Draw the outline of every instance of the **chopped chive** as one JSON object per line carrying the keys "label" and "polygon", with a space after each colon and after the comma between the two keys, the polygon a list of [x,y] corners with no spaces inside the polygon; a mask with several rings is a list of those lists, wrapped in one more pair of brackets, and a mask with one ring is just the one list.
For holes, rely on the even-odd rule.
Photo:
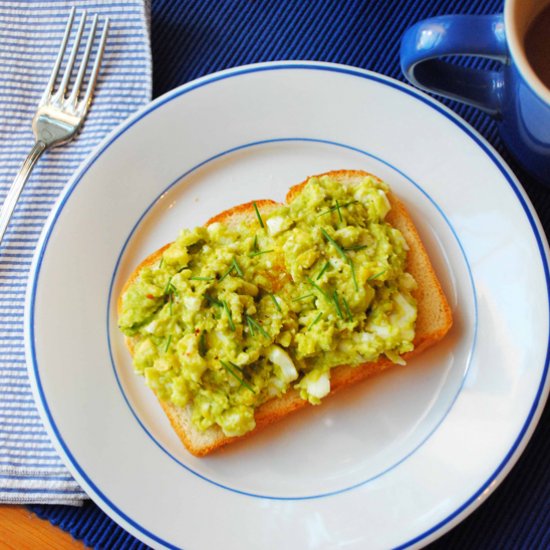
{"label": "chopped chive", "polygon": [[172,285],[171,281],[173,277],[170,277],[164,289],[163,294],[165,295],[169,294],[169,290]]}
{"label": "chopped chive", "polygon": [[266,250],[249,253],[249,257],[253,257],[264,254],[269,253],[274,251],[274,249],[268,249],[270,250]]}
{"label": "chopped chive", "polygon": [[233,257],[232,264],[227,271],[223,274],[219,280],[219,282],[223,281],[227,276],[231,274],[234,269],[236,270],[239,275],[239,276],[243,277],[244,274],[243,274],[242,270],[238,264],[235,257]]}
{"label": "chopped chive", "polygon": [[165,345],[164,350],[165,354],[168,350],[171,342],[172,336],[173,335],[169,335],[167,339],[166,345]]}
{"label": "chopped chive", "polygon": [[330,266],[330,262],[328,261],[327,261],[316,278],[316,280],[319,280],[328,268]]}
{"label": "chopped chive", "polygon": [[358,283],[356,277],[355,268],[353,263],[348,257],[348,263],[350,267],[355,289],[357,291],[359,290]]}
{"label": "chopped chive", "polygon": [[258,248],[257,235],[254,236],[253,246],[253,250],[256,251],[258,250]]}
{"label": "chopped chive", "polygon": [[178,291],[176,287],[169,281],[165,288],[164,293],[165,296],[169,296],[173,294],[178,294]]}
{"label": "chopped chive", "polygon": [[280,306],[277,300],[277,299],[274,294],[270,293],[269,294],[269,295],[273,301],[279,312],[281,312],[282,311]]}
{"label": "chopped chive", "polygon": [[203,330],[200,335],[198,345],[199,354],[201,357],[205,357],[206,353],[206,334],[204,330]]}
{"label": "chopped chive", "polygon": [[171,282],[171,277],[167,284],[164,291],[164,295],[168,297],[169,307],[169,312],[171,316],[173,312],[173,298],[174,294],[177,294],[178,292],[176,288]]}
{"label": "chopped chive", "polygon": [[235,257],[234,256],[232,262],[233,266],[241,278],[244,275],[242,270],[238,264]]}
{"label": "chopped chive", "polygon": [[239,372],[244,373],[244,372],[243,368],[242,368],[234,363],[235,362],[229,361],[228,362],[232,367],[236,368]]}
{"label": "chopped chive", "polygon": [[193,276],[195,277],[190,277],[189,280],[206,281],[211,281],[215,279],[214,277],[209,277]]}
{"label": "chopped chive", "polygon": [[308,293],[310,294],[303,295],[299,297],[292,300],[292,302],[295,302],[300,301],[306,299],[310,297],[312,297],[316,296],[312,293]]}
{"label": "chopped chive", "polygon": [[347,263],[350,267],[355,289],[357,291],[359,290],[354,265],[350,258],[346,254],[337,242],[328,234],[324,228],[321,228],[321,231],[327,240],[335,247],[338,252]]}
{"label": "chopped chive", "polygon": [[347,261],[349,261],[347,256],[344,251],[340,246],[327,232],[324,228],[321,228],[321,231],[326,240],[332,244],[336,249],[342,258],[343,258]]}
{"label": "chopped chive", "polygon": [[343,219],[342,214],[340,209],[340,205],[338,200],[336,200],[336,207],[338,214],[340,222],[343,222]]}
{"label": "chopped chive", "polygon": [[321,313],[323,312],[319,312],[315,319],[312,322],[308,327],[307,330],[309,331],[321,318],[323,314]]}
{"label": "chopped chive", "polygon": [[371,276],[366,280],[369,281],[373,280],[377,278],[383,274],[388,270],[386,269],[383,270],[376,274]]}
{"label": "chopped chive", "polygon": [[368,248],[368,245],[356,245],[343,249],[346,251],[357,251],[362,250]]}
{"label": "chopped chive", "polygon": [[251,321],[251,318],[247,315],[245,315],[245,318],[248,325],[251,336],[255,336],[255,330],[254,326]]}
{"label": "chopped chive", "polygon": [[221,300],[222,305],[228,317],[229,325],[231,330],[235,332],[235,326],[233,322],[231,310],[229,308],[225,300]]}
{"label": "chopped chive", "polygon": [[239,381],[241,385],[245,387],[250,391],[253,393],[256,393],[254,389],[243,379],[239,377],[229,365],[224,361],[220,360],[220,364],[237,380]]}
{"label": "chopped chive", "polygon": [[204,296],[207,301],[212,305],[222,306],[223,305],[222,302],[211,296],[207,294],[204,295]]}
{"label": "chopped chive", "polygon": [[260,224],[261,228],[263,228],[265,227],[258,208],[256,203],[254,200],[253,204],[258,220]]}
{"label": "chopped chive", "polygon": [[337,312],[338,316],[342,319],[343,319],[343,315],[340,307],[339,302],[337,291],[335,290],[333,293],[332,298],[333,296],[333,301],[335,305]]}
{"label": "chopped chive", "polygon": [[251,317],[247,315],[246,316],[247,322],[249,323],[249,327],[251,325],[257,330],[265,337],[269,339],[271,337],[270,336],[264,328],[255,320]]}
{"label": "chopped chive", "polygon": [[348,319],[348,321],[352,321],[353,320],[353,316],[349,307],[349,305],[345,297],[342,297],[342,301],[344,305]]}
{"label": "chopped chive", "polygon": [[162,256],[158,266],[158,269],[161,269],[163,265],[164,260],[164,256],[163,258]]}
{"label": "chopped chive", "polygon": [[347,203],[342,204],[338,204],[337,200],[337,205],[332,207],[325,211],[318,214],[318,217],[335,211],[337,210],[339,211],[340,209],[356,203],[360,201],[354,200]]}
{"label": "chopped chive", "polygon": [[330,302],[330,298],[329,297],[324,290],[317,285],[310,277],[306,277],[306,280],[317,290],[324,296],[326,300]]}
{"label": "chopped chive", "polygon": [[242,380],[242,385],[248,389],[250,391],[255,394],[256,392],[256,390],[251,386],[246,381]]}
{"label": "chopped chive", "polygon": [[219,280],[219,282],[223,281],[233,270],[234,268],[233,264],[222,276]]}

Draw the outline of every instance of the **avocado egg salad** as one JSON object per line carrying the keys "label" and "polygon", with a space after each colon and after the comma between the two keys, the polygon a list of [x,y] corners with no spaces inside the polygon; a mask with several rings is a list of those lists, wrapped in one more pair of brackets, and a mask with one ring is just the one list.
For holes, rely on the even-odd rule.
{"label": "avocado egg salad", "polygon": [[122,293],[119,312],[119,329],[132,340],[134,366],[160,399],[181,407],[191,406],[192,423],[201,431],[217,424],[226,436],[240,436],[255,428],[255,410],[263,403],[294,388],[304,400],[316,405],[331,391],[331,368],[341,365],[357,365],[386,357],[395,363],[404,363],[400,355],[413,349],[417,306],[412,294],[417,282],[406,271],[407,243],[401,233],[384,220],[390,208],[387,185],[371,175],[345,186],[327,175],[311,178],[289,204],[271,204],[264,209],[255,203],[247,216],[181,232],[176,241],[164,249],[155,262],[145,265]]}

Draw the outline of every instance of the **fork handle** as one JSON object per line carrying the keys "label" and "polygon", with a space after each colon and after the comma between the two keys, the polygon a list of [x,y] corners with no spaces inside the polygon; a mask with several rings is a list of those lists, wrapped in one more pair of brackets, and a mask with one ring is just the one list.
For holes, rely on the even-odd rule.
{"label": "fork handle", "polygon": [[2,241],[5,233],[15,207],[23,188],[26,183],[35,164],[47,148],[46,144],[42,141],[37,141],[34,145],[19,171],[9,190],[5,200],[0,211],[0,244]]}

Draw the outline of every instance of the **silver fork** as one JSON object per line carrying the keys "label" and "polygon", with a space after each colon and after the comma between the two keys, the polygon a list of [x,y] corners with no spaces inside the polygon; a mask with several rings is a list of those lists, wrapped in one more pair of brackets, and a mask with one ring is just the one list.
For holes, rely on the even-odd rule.
{"label": "silver fork", "polygon": [[97,52],[84,96],[79,102],[81,84],[85,76],[98,24],[98,14],[94,16],[85,49],[72,90],[67,96],[67,89],[85,26],[87,15],[86,10],[82,14],[75,38],[59,88],[54,93],[54,88],[71,33],[76,9],[72,7],[60,48],[48,83],[40,101],[32,122],[35,143],[32,149],[12,184],[0,211],[0,243],[1,243],[17,202],[35,164],[46,150],[66,143],[73,139],[83,124],[91,101],[101,63],[109,26],[109,18],[105,20]]}

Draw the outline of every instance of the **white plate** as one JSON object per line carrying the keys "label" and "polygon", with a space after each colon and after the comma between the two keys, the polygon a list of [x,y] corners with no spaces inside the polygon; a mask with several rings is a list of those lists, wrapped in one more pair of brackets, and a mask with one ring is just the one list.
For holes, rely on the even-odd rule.
{"label": "white plate", "polygon": [[[427,543],[455,525],[485,499],[513,466],[532,432],[547,395],[549,314],[547,245],[536,216],[517,180],[485,141],[454,114],[418,91],[383,76],[341,66],[312,63],[274,63],[240,68],[202,78],[156,100],[107,138],[71,181],[47,224],[35,259],[27,306],[27,351],[36,398],[55,445],[79,483],[107,513],[137,537],[156,547],[213,548],[380,548]],[[312,174],[339,168],[366,169],[386,179],[411,210],[453,307],[455,324],[445,341],[404,368],[396,368],[208,459],[195,459],[182,448],[152,394],[135,375],[116,325],[115,302],[123,281],[142,258],[177,235],[179,228],[197,225],[227,207],[256,198],[282,199],[289,186]]]}

